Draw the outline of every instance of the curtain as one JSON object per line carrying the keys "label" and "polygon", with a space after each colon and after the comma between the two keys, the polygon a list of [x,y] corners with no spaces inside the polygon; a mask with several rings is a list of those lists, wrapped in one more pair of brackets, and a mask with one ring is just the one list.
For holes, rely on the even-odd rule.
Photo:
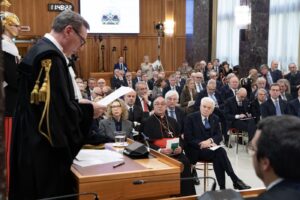
{"label": "curtain", "polygon": [[268,49],[268,62],[270,65],[272,60],[276,60],[280,62],[279,68],[284,72],[288,72],[288,64],[292,62],[298,63],[299,48],[300,22],[300,0],[270,0],[270,9],[269,26]]}
{"label": "curtain", "polygon": [[217,36],[216,53],[216,57],[220,59],[220,62],[225,61],[229,62],[231,66],[238,65],[239,63],[239,29],[235,23],[235,7],[240,5],[240,0],[219,0],[218,3],[217,26]]}

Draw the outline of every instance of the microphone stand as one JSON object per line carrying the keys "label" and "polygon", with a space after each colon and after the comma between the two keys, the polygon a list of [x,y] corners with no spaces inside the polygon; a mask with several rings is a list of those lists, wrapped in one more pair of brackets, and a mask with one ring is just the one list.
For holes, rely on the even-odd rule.
{"label": "microphone stand", "polygon": [[92,195],[94,196],[94,200],[99,200],[98,194],[94,192],[84,192],[82,193],[72,194],[64,195],[53,197],[38,199],[36,200],[51,200],[64,199],[73,197],[77,197],[83,195]]}
{"label": "microphone stand", "polygon": [[188,177],[173,179],[156,180],[141,180],[143,179],[138,180],[134,180],[132,183],[135,185],[139,185],[149,183],[163,182],[167,182],[179,180],[181,181],[182,180],[187,180],[204,179],[209,179],[213,180],[213,184],[211,188],[211,191],[215,191],[216,189],[216,179],[212,177],[206,176],[208,177]]}

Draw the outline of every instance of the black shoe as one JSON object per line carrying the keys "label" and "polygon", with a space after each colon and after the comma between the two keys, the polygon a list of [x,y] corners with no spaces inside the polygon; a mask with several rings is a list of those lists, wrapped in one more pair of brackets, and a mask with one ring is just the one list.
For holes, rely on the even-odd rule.
{"label": "black shoe", "polygon": [[193,181],[194,181],[194,185],[200,185],[200,180],[197,178],[198,176],[196,169],[197,168],[193,168],[192,172],[192,176],[195,177]]}
{"label": "black shoe", "polygon": [[247,185],[241,180],[237,180],[237,181],[233,183],[234,189],[241,190],[250,189],[251,187]]}

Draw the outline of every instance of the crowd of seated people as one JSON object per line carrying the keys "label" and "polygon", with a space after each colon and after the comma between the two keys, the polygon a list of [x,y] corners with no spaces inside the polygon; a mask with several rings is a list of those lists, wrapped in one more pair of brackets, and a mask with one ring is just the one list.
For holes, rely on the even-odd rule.
{"label": "crowd of seated people", "polygon": [[[231,178],[236,189],[246,189],[250,188],[234,173],[225,151],[221,149],[213,154],[209,152],[208,147],[223,143],[230,148],[228,134],[228,130],[233,128],[247,132],[250,144],[256,130],[256,125],[261,119],[269,116],[292,115],[300,117],[300,72],[295,63],[290,63],[288,67],[289,71],[285,74],[278,69],[278,61],[273,60],[270,68],[265,64],[250,69],[248,74],[244,77],[240,77],[238,65],[232,68],[227,61],[220,63],[218,59],[207,62],[203,60],[195,64],[193,69],[185,60],[177,71],[167,77],[164,71],[159,71],[153,68],[147,55],[134,77],[121,56],[115,67],[110,87],[102,77],[98,80],[92,78],[88,79],[87,84],[80,78],[76,79],[83,99],[97,101],[122,86],[132,87],[135,91],[125,95],[121,100],[117,100],[108,105],[106,115],[96,119],[93,128],[94,133],[102,134],[106,141],[113,141],[113,131],[118,130],[125,131],[128,137],[139,140],[140,133],[147,135],[151,140],[151,146],[165,154],[172,156],[183,162],[186,168],[189,164],[189,171],[184,171],[182,176],[195,175],[193,165],[199,160],[207,159],[213,162],[220,189],[225,189],[225,171]],[[180,137],[180,149],[173,150],[165,149],[164,144],[156,143],[156,139]],[[182,194],[194,193],[193,189],[182,188]],[[160,131],[154,132],[150,130],[160,127]],[[213,105],[209,111],[204,110]],[[208,105],[201,105],[204,101]],[[160,124],[160,126],[153,126],[153,124]]]}

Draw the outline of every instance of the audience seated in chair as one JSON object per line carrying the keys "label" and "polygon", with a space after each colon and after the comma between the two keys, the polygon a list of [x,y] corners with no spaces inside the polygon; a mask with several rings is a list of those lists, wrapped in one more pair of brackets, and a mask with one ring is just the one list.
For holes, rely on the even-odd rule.
{"label": "audience seated in chair", "polygon": [[225,150],[221,147],[213,151],[208,148],[219,145],[222,140],[222,136],[220,132],[219,119],[213,112],[215,106],[215,102],[209,97],[205,97],[201,100],[200,111],[188,115],[186,119],[185,126],[184,138],[187,143],[185,151],[192,164],[194,165],[200,160],[205,160],[212,161],[218,184],[221,190],[226,188],[225,181],[225,172],[229,175],[233,183],[234,188],[239,190],[251,188],[243,182],[235,173],[228,158]]}

